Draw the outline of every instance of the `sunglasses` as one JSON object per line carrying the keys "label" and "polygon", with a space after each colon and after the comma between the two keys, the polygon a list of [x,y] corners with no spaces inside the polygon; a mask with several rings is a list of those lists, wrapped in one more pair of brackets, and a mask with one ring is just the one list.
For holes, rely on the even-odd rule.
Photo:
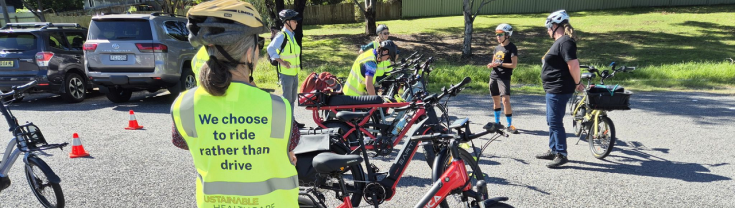
{"label": "sunglasses", "polygon": [[261,49],[264,47],[265,39],[265,38],[258,36],[257,42],[257,46]]}
{"label": "sunglasses", "polygon": [[390,33],[388,32],[384,32],[381,34],[386,35],[390,35]]}
{"label": "sunglasses", "polygon": [[498,37],[502,37],[506,34],[502,33],[496,33],[496,36]]}

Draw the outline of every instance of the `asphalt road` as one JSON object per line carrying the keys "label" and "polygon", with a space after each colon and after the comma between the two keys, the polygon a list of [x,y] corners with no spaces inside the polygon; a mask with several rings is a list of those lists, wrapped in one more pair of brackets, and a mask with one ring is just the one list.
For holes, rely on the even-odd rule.
{"label": "asphalt road", "polygon": [[[492,143],[479,163],[487,178],[490,196],[510,196],[509,204],[522,207],[735,207],[735,152],[735,143],[732,137],[735,132],[735,97],[715,94],[682,92],[636,93],[632,99],[633,110],[610,112],[616,127],[618,140],[615,150],[604,160],[595,159],[590,153],[587,143],[568,133],[570,162],[561,169],[552,170],[543,166],[547,161],[536,160],[533,156],[546,150],[548,143],[548,128],[545,121],[545,105],[543,96],[527,95],[515,95],[512,99],[514,123],[522,132]],[[91,94],[89,100],[76,104],[66,104],[60,97],[47,94],[30,95],[24,102],[12,104],[11,108],[21,122],[30,121],[40,126],[49,143],[72,142],[72,133],[78,133],[85,148],[93,157],[72,159],[68,157],[70,149],[48,151],[41,156],[61,178],[67,207],[195,207],[194,179],[195,172],[189,152],[174,147],[171,143],[171,120],[169,109],[172,98],[163,91],[159,93],[136,93],[128,104],[112,104],[103,95]],[[397,195],[383,207],[411,207],[429,188],[431,181],[422,151],[419,151],[400,182]],[[473,129],[479,130],[486,122],[493,120],[488,96],[461,96],[450,102],[450,112],[455,118],[470,117]],[[23,162],[18,160],[9,174],[13,182],[12,186],[0,193],[0,207],[40,207],[30,190],[23,172]],[[138,121],[146,129],[135,131],[124,130],[128,123],[128,110],[134,110]],[[308,111],[298,108],[297,120],[313,125]],[[381,169],[386,170],[392,157],[375,160]],[[571,120],[568,115],[564,121],[571,133]],[[0,128],[8,129],[4,121]],[[10,133],[5,133],[5,138],[11,138]]]}

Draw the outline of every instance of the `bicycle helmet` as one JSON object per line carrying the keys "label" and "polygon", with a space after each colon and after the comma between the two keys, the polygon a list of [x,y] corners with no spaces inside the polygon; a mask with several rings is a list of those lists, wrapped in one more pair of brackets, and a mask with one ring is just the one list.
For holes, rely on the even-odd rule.
{"label": "bicycle helmet", "polygon": [[382,24],[378,25],[378,26],[376,30],[376,34],[380,34],[381,32],[385,30],[389,30],[390,29],[386,26],[388,25]]}
{"label": "bicycle helmet", "polygon": [[513,30],[512,26],[508,24],[504,23],[499,25],[498,25],[495,30],[496,30],[496,33],[506,33],[507,36],[512,36]]}
{"label": "bicycle helmet", "polygon": [[288,20],[295,20],[297,21],[302,19],[298,17],[297,17],[299,13],[293,10],[289,9],[285,9],[279,12],[279,19],[283,22],[287,21]]}
{"label": "bicycle helmet", "polygon": [[379,50],[378,49],[379,55],[382,51],[387,50],[388,50],[390,59],[391,61],[395,61],[395,59],[398,49],[397,45],[392,41],[390,40],[386,40],[382,42],[381,42]]}
{"label": "bicycle helmet", "polygon": [[570,17],[569,16],[565,10],[559,10],[550,14],[547,18],[545,22],[545,25],[547,29],[551,29],[554,23],[555,24],[560,24],[564,22],[565,21],[569,21]]}
{"label": "bicycle helmet", "polygon": [[258,34],[269,32],[268,28],[263,24],[262,18],[258,11],[249,3],[236,0],[214,0],[201,3],[193,7],[188,11],[187,16],[188,21],[187,28],[189,31],[189,42],[195,47],[199,47],[205,45],[224,45],[231,44],[233,39],[239,39],[249,37],[257,38]]}

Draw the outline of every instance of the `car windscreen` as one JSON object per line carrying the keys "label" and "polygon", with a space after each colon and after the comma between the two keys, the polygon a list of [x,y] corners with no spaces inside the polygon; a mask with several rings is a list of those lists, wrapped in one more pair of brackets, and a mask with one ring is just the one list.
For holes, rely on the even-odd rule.
{"label": "car windscreen", "polygon": [[37,50],[37,37],[30,33],[0,33],[0,49],[4,51],[8,51],[15,50],[20,51],[33,50]]}
{"label": "car windscreen", "polygon": [[108,20],[104,19],[102,20],[93,20],[89,26],[88,40],[152,40],[152,35],[149,20],[129,19],[112,19]]}

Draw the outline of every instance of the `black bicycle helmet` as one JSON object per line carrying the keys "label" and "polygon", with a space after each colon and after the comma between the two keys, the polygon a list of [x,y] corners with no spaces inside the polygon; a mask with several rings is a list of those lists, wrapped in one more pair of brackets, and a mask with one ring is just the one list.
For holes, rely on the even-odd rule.
{"label": "black bicycle helmet", "polygon": [[284,22],[288,20],[295,20],[297,21],[302,19],[299,17],[297,17],[299,13],[293,10],[289,9],[285,9],[280,12],[279,13],[279,19]]}
{"label": "black bicycle helmet", "polygon": [[397,45],[392,41],[390,40],[386,40],[380,43],[379,53],[385,50],[388,50],[390,59],[391,61],[395,61],[395,59],[398,49]]}

